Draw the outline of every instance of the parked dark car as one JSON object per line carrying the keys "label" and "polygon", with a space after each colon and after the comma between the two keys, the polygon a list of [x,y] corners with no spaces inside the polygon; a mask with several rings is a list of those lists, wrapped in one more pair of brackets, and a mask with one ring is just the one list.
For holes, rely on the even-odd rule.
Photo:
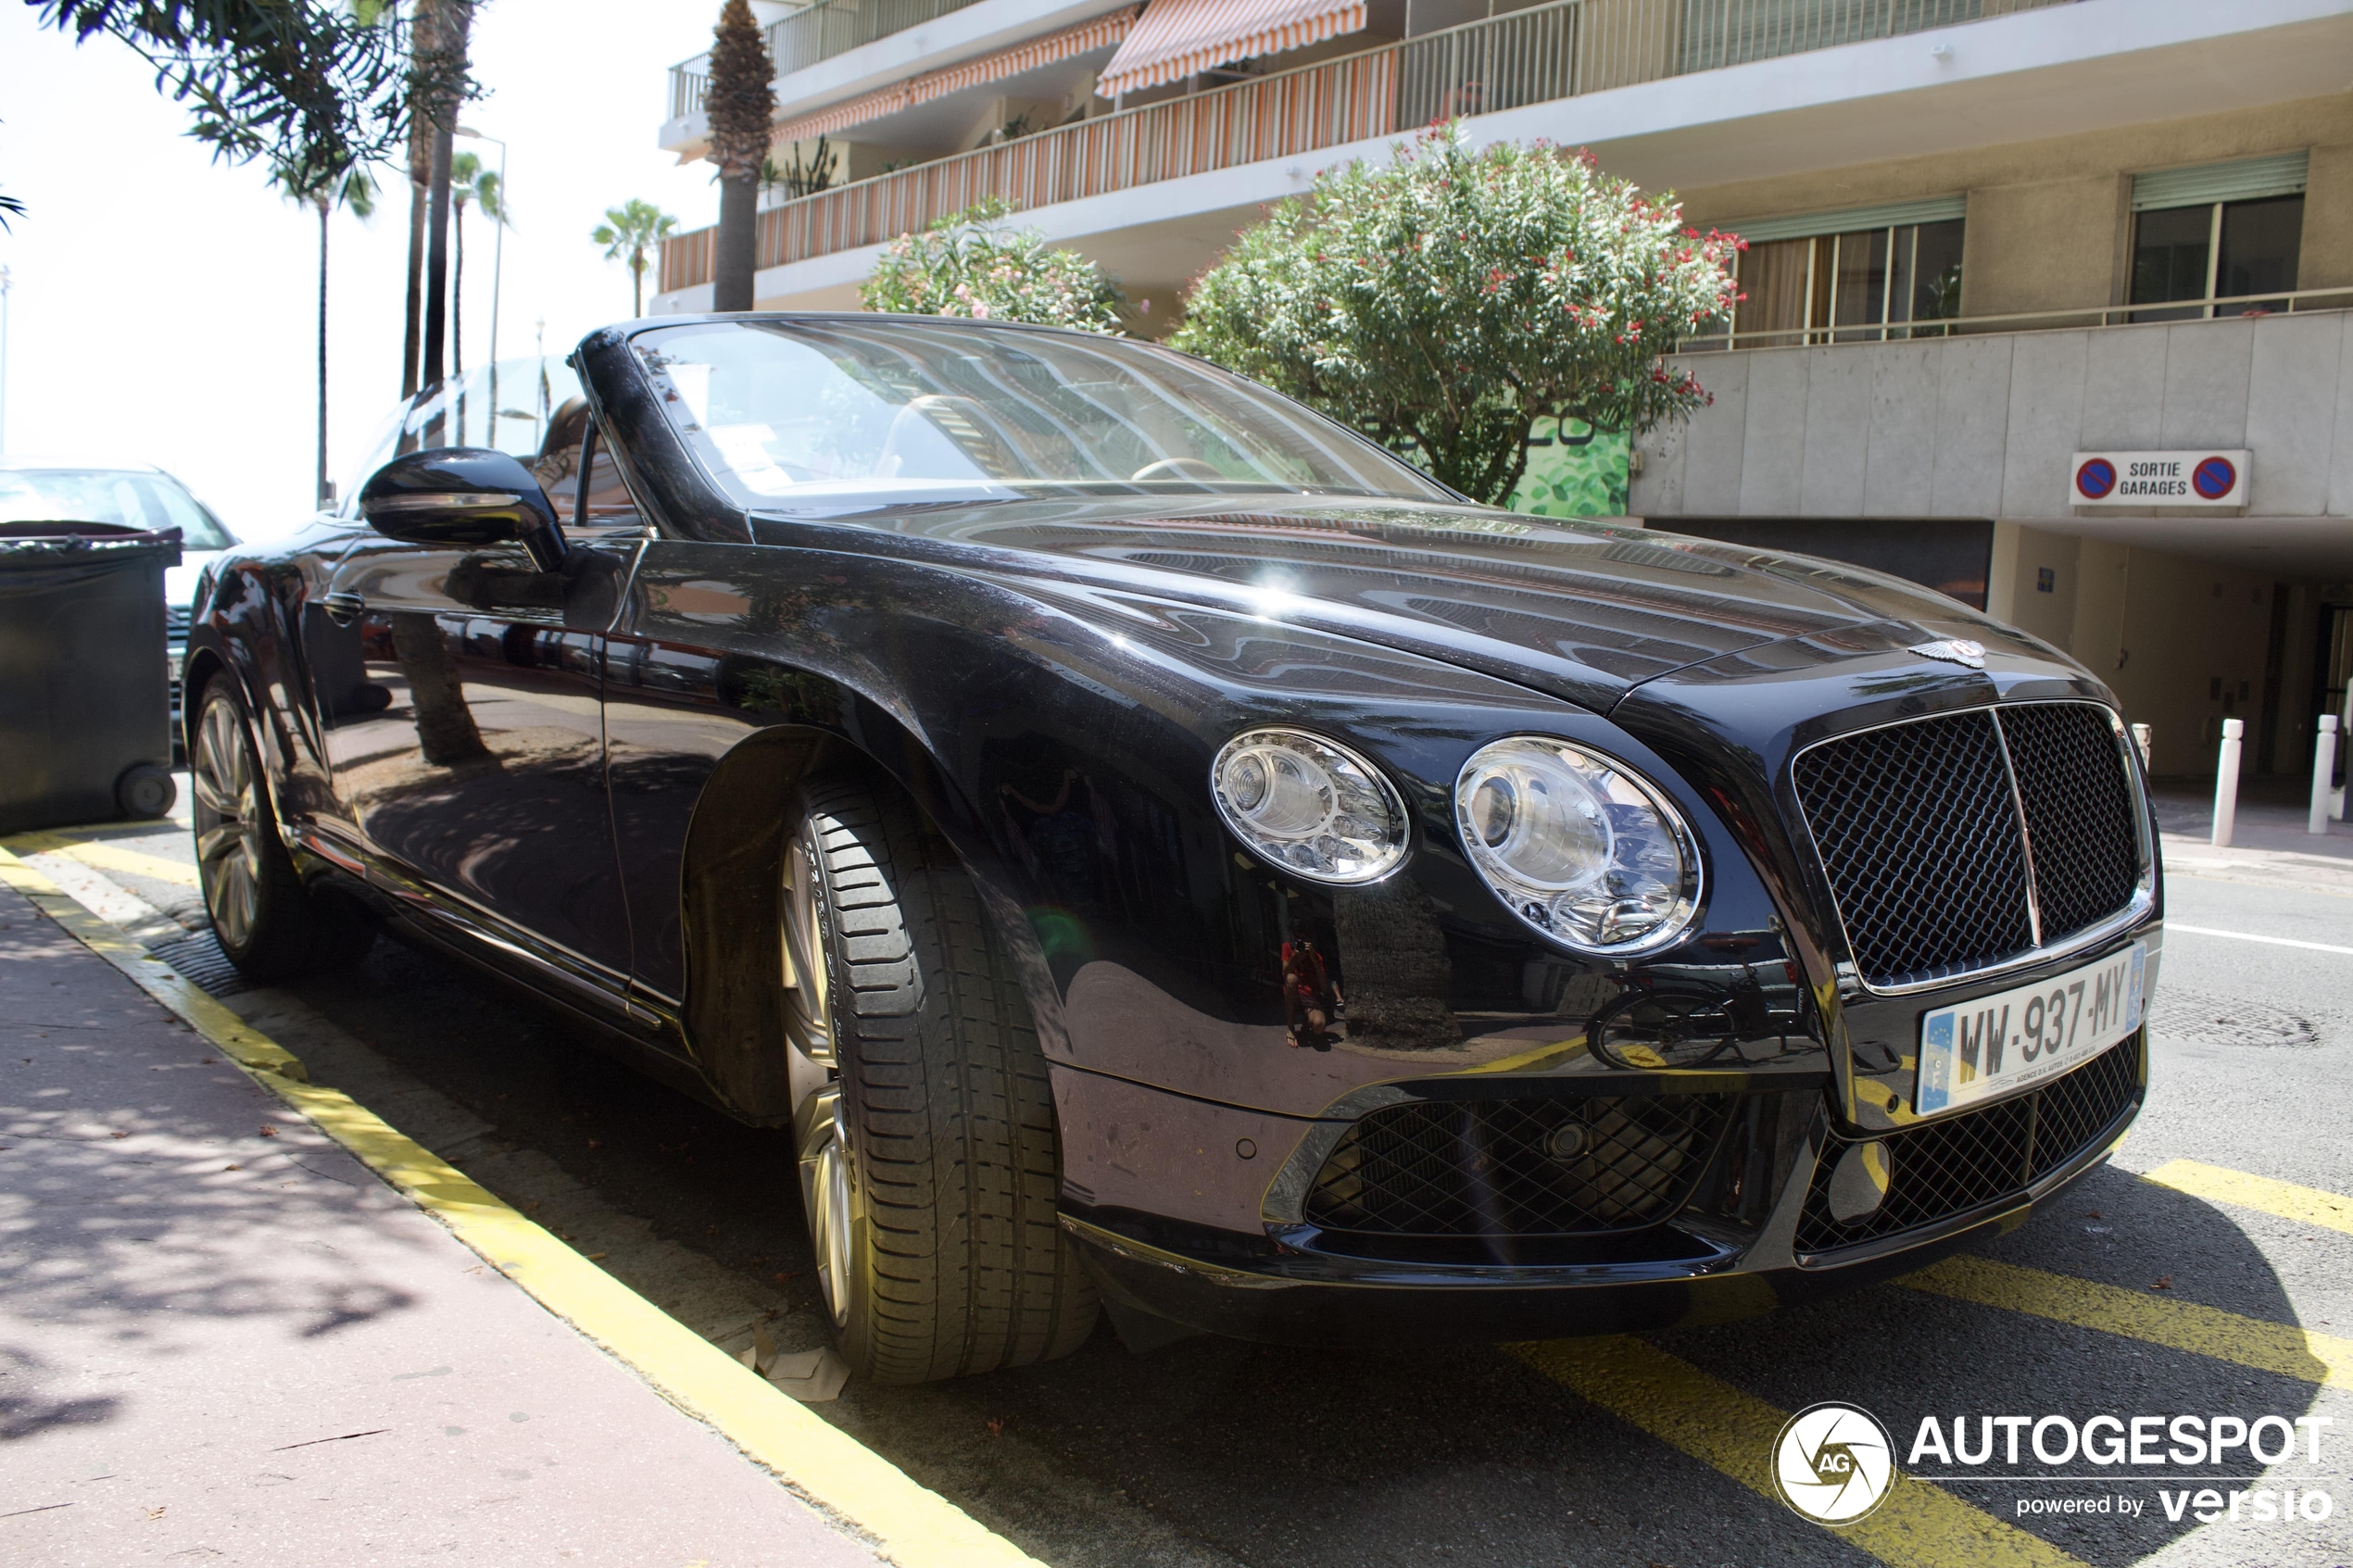
{"label": "parked dark car", "polygon": [[348,958],[380,920],[529,987],[669,1084],[796,1140],[815,1258],[844,1354],[861,1375],[911,1382],[1030,1362],[1075,1349],[1103,1306],[1137,1345],[1190,1328],[1300,1344],[1614,1332],[1748,1313],[1880,1276],[2011,1223],[2107,1156],[2142,1103],[2161,897],[2145,788],[2109,691],[2055,649],[1927,590],[1867,572],[1601,522],[1548,521],[1468,504],[1353,433],[1267,391],[1154,345],[1001,324],[857,315],[663,318],[596,332],[573,356],[582,393],[524,452],[449,444],[476,428],[447,395],[420,399],[342,516],[215,570],[190,642],[191,732],[204,888],[224,948],[257,976]]}

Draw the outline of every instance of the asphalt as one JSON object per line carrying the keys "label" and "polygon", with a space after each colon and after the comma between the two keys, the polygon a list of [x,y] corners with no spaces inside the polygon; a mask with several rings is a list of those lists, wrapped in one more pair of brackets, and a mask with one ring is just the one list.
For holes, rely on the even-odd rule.
{"label": "asphalt", "polygon": [[[2168,837],[2170,936],[2153,1019],[2155,1082],[2146,1111],[2115,1160],[2020,1229],[1976,1247],[1994,1300],[1898,1283],[1744,1322],[1642,1336],[1662,1374],[1635,1400],[1614,1400],[1575,1361],[1489,1347],[1401,1344],[1378,1353],[1276,1349],[1204,1337],[1136,1357],[1103,1330],[1078,1356],[1049,1367],[912,1390],[850,1386],[818,1411],[1040,1559],[1059,1565],[1544,1563],[1651,1565],[2030,1562],[2339,1566],[2353,1556],[2353,1235],[2284,1200],[2221,1198],[2178,1173],[2212,1167],[2322,1194],[2353,1195],[2345,1111],[2353,1101],[2353,872],[2333,836],[2322,846],[2217,850],[2188,835]],[[741,1128],[583,1047],[556,1018],[468,972],[386,942],[352,971],[223,999],[354,1095],[716,1343],[737,1349],[763,1324],[787,1350],[824,1343],[788,1152],[779,1137]],[[1934,1413],[2330,1415],[2344,1441],[2258,1484],[2328,1489],[2331,1517],[2294,1524],[2167,1520],[2148,1484],[2051,1483],[2031,1463],[2009,1479],[1901,1490],[1951,1504],[1878,1532],[1826,1533],[1758,1492],[1760,1474],[1717,1436],[1831,1399],[1863,1405],[1900,1436]],[[86,879],[78,894],[166,945],[200,927],[183,834],[168,825],[38,855],[35,864]],[[2109,1493],[2139,1499],[2141,1515],[2019,1516],[2022,1498]],[[184,869],[143,876],[136,855]]]}

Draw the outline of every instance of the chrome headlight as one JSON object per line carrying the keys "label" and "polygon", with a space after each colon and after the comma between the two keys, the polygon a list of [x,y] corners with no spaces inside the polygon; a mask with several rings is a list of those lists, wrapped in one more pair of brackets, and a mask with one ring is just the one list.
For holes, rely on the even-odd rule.
{"label": "chrome headlight", "polygon": [[1403,859],[1408,839],[1404,805],[1395,787],[1374,766],[1350,750],[1309,734],[1280,728],[1260,728],[1239,734],[1220,750],[1212,766],[1212,793],[1224,822],[1249,848],[1274,864],[1315,881],[1341,884],[1365,884],[1384,877]]}
{"label": "chrome headlight", "polygon": [[1475,753],[1457,778],[1454,813],[1473,866],[1522,920],[1553,940],[1581,952],[1615,956],[1652,950],[1679,937],[1698,912],[1702,874],[1696,841],[1663,793],[1620,763],[1560,741],[1524,735],[1496,742]]}

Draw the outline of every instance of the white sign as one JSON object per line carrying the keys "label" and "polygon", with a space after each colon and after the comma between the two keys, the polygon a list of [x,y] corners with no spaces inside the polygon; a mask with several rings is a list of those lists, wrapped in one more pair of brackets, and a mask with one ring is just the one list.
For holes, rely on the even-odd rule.
{"label": "white sign", "polygon": [[2071,465],[2069,501],[2073,507],[2143,509],[2157,508],[2246,508],[2250,473],[2248,450],[2192,449],[2172,451],[2076,452]]}

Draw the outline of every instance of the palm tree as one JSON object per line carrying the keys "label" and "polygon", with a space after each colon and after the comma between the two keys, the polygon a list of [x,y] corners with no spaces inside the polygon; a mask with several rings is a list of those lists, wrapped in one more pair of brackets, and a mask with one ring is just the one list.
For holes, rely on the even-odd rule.
{"label": "palm tree", "polygon": [[411,196],[406,344],[404,351],[403,396],[443,380],[446,370],[448,262],[447,248],[452,143],[459,105],[472,95],[468,52],[474,0],[415,0],[410,19],[410,65],[407,82],[412,108],[409,157]]}
{"label": "palm tree", "polygon": [[484,168],[478,156],[471,152],[454,153],[451,163],[451,195],[455,215],[455,237],[452,298],[452,378],[463,377],[462,329],[463,221],[469,203],[478,204],[483,216],[500,227],[509,224],[497,171]]}
{"label": "palm tree", "polygon": [[633,317],[643,316],[642,283],[650,250],[661,241],[676,232],[677,220],[648,202],[635,197],[623,206],[606,210],[607,222],[592,232],[592,241],[605,247],[605,259],[626,261],[633,276]]}
{"label": "palm tree", "polygon": [[274,168],[271,179],[288,197],[315,208],[320,225],[318,306],[318,360],[316,480],[315,494],[321,508],[329,503],[327,470],[328,420],[328,330],[329,219],[335,207],[346,207],[364,221],[372,218],[378,188],[364,168],[349,168],[338,175],[309,174],[282,163]]}
{"label": "palm tree", "polygon": [[746,0],[725,0],[715,31],[704,103],[711,133],[710,159],[718,166],[722,205],[714,247],[714,310],[743,311],[752,308],[757,257],[756,201],[760,176],[769,155],[776,104],[772,85],[773,69],[762,31]]}

